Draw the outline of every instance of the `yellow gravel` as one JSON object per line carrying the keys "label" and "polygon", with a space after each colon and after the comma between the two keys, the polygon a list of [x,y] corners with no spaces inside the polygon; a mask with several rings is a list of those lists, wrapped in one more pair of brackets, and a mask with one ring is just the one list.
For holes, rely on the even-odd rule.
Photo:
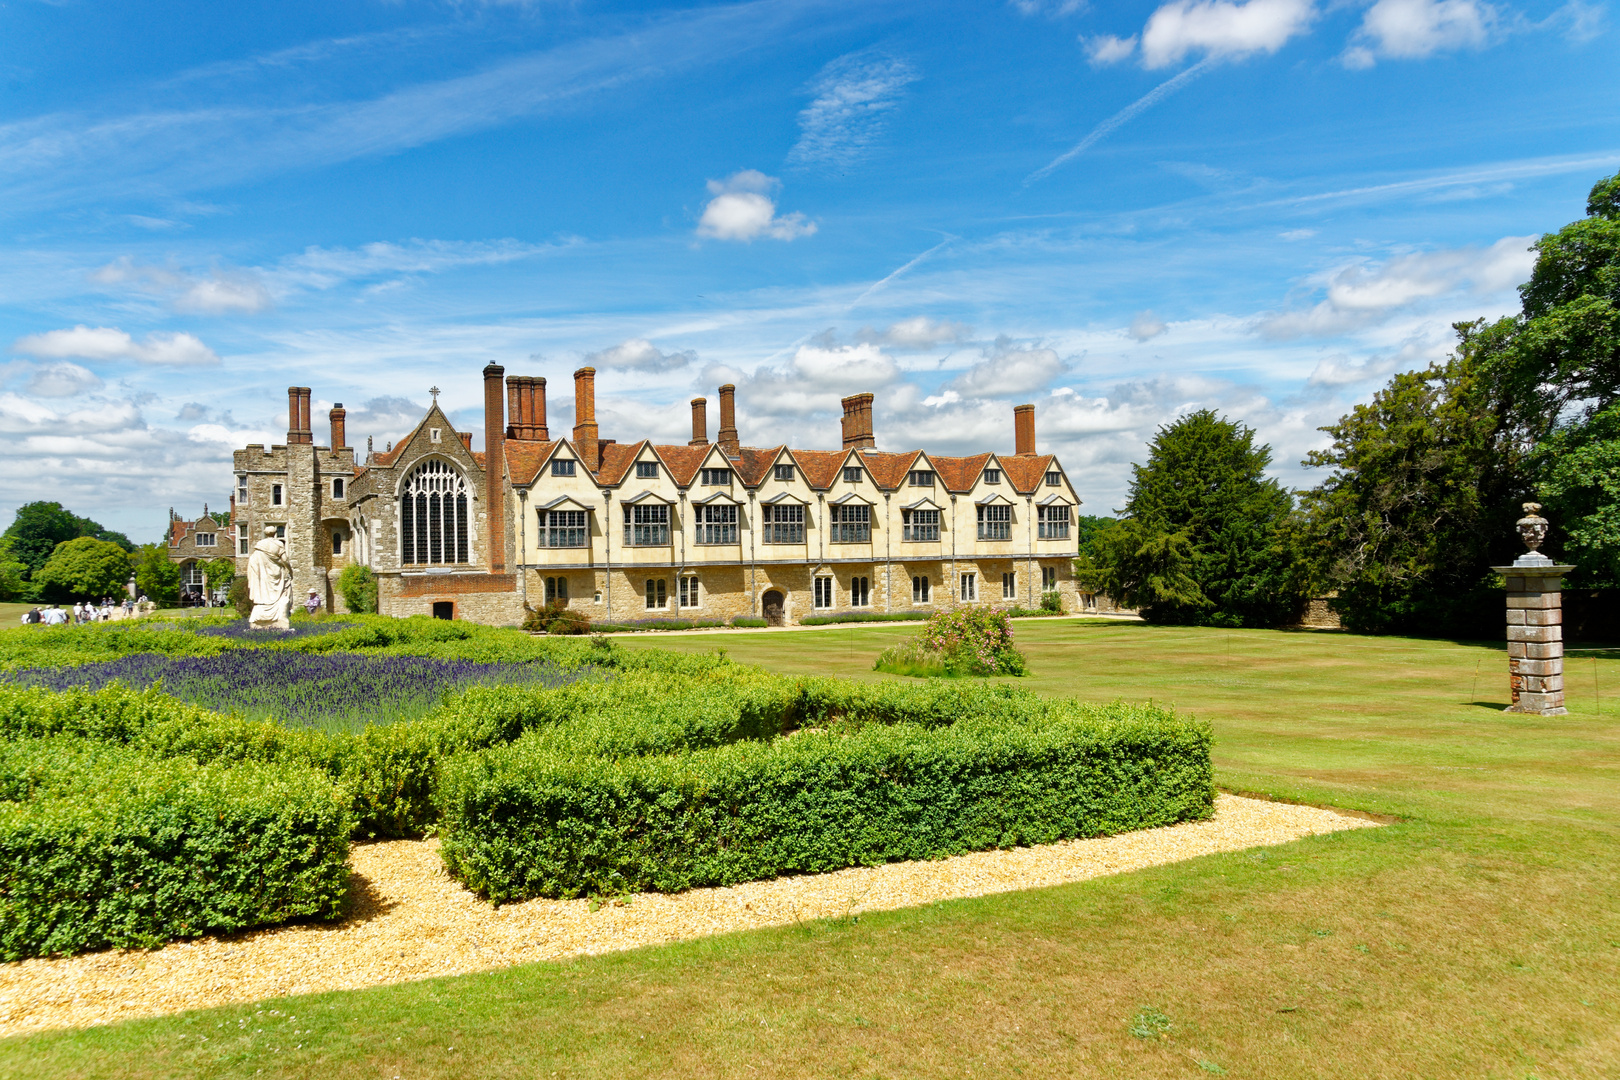
{"label": "yellow gravel", "polygon": [[286,995],[365,987],[630,948],[720,933],[1079,881],[1218,852],[1285,843],[1313,834],[1377,825],[1365,816],[1220,794],[1213,820],[1109,837],[756,882],[671,895],[643,893],[592,911],[590,901],[534,900],[492,909],[444,874],[436,840],[365,843],[352,848],[351,916],[339,923],[291,926],[175,944],[153,951],[111,951],[61,959],[38,959],[0,965],[0,1036],[58,1027],[85,1026]]}

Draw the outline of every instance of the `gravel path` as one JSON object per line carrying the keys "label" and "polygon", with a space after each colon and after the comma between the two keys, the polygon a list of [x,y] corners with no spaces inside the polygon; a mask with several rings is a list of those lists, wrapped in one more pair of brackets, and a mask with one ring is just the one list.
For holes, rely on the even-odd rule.
{"label": "gravel path", "polygon": [[1220,794],[1213,820],[1109,837],[764,881],[674,895],[641,894],[591,912],[590,900],[535,900],[493,909],[444,875],[436,840],[362,843],[351,850],[353,914],[341,923],[284,927],[177,944],[153,951],[111,951],[61,959],[38,959],[0,965],[0,1036],[67,1026],[84,1026],[285,995],[367,987],[668,942],[686,938],[1084,880],[1218,852],[1285,843],[1308,835],[1377,825],[1372,819],[1320,809]]}

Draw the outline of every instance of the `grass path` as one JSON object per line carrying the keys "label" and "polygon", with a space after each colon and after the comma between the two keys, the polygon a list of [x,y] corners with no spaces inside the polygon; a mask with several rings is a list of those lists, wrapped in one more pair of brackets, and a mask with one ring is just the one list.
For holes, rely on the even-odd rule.
{"label": "grass path", "polygon": [[[1420,1077],[1620,1077],[1620,653],[1575,653],[1568,665],[1570,716],[1534,719],[1505,714],[1505,658],[1501,647],[1339,635],[1063,623],[1019,625],[1036,690],[1099,700],[1154,697],[1212,720],[1219,782],[1226,788],[1400,816],[1400,823],[1067,886],[740,934],[629,953],[357,992],[328,994],[0,1043],[0,1076],[397,1077],[847,1076]],[[868,670],[878,650],[916,627],[865,626],[803,635],[661,636],[645,646],[713,649],[779,669],[878,678]]]}

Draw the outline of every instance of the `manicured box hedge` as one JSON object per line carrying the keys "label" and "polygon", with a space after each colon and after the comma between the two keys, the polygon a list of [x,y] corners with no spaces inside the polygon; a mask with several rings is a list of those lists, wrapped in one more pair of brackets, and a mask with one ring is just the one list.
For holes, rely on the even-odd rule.
{"label": "manicured box hedge", "polygon": [[157,760],[129,748],[77,738],[59,737],[0,742],[0,956],[7,960],[109,947],[141,947],[212,932],[230,932],[302,917],[331,918],[338,914],[348,874],[346,863],[351,826],[347,801],[325,775],[297,765],[201,766],[185,759]]}
{"label": "manicured box hedge", "polygon": [[1214,809],[1209,727],[1156,707],[1062,705],[1007,717],[973,716],[945,727],[871,723],[852,731],[805,730],[787,739],[744,741],[683,754],[611,758],[575,751],[563,729],[531,733],[512,744],[457,758],[446,764],[439,788],[441,850],[448,872],[491,901],[649,890],[670,891],[908,859],[931,859],[972,851],[1107,834],[1207,817]]}

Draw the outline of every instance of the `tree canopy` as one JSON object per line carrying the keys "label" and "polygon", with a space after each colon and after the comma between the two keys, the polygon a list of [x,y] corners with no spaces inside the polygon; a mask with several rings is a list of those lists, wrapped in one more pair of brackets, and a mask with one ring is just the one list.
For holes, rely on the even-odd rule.
{"label": "tree canopy", "polygon": [[33,577],[41,598],[57,601],[76,600],[98,600],[105,597],[124,594],[125,586],[131,572],[131,559],[129,553],[115,543],[86,536],[66,541],[58,546],[44,565]]}
{"label": "tree canopy", "polygon": [[178,565],[169,559],[166,544],[147,544],[141,546],[134,558],[138,594],[144,595],[161,606],[171,606],[178,602],[180,587],[180,570]]}
{"label": "tree canopy", "polygon": [[1270,446],[1256,443],[1253,430],[1206,409],[1188,414],[1159,429],[1149,448],[1147,464],[1135,464],[1123,521],[1094,535],[1090,560],[1082,560],[1081,571],[1090,584],[1141,610],[1149,621],[1271,627],[1288,621],[1298,613],[1303,583],[1293,548],[1292,497],[1265,473],[1271,462]]}
{"label": "tree canopy", "polygon": [[11,542],[11,557],[26,568],[26,576],[32,578],[47,562],[59,543],[83,537],[89,537],[116,544],[127,552],[133,552],[135,546],[125,535],[105,528],[95,521],[75,515],[56,502],[36,501],[19,508],[13,521],[2,536]]}

